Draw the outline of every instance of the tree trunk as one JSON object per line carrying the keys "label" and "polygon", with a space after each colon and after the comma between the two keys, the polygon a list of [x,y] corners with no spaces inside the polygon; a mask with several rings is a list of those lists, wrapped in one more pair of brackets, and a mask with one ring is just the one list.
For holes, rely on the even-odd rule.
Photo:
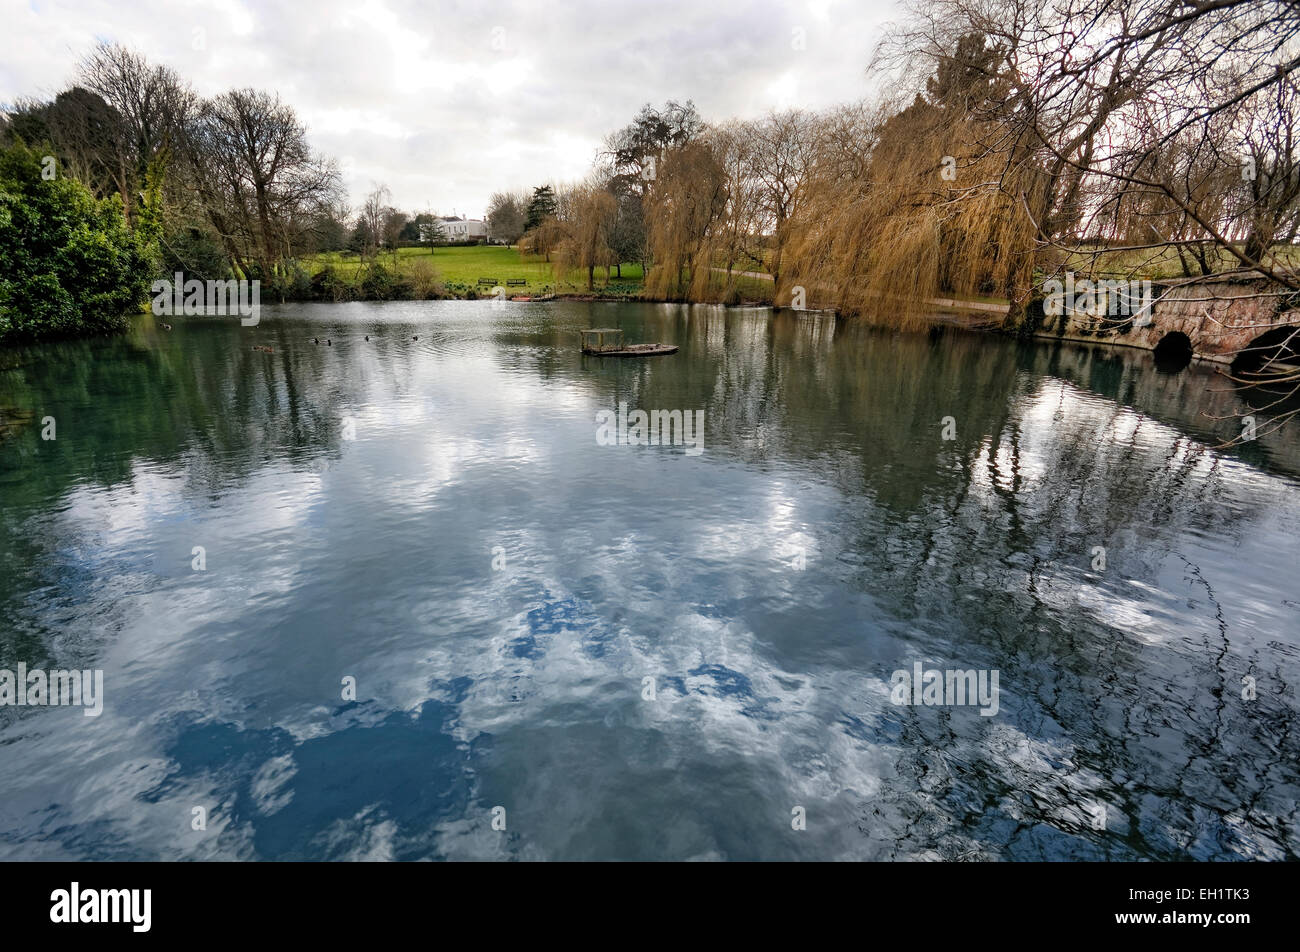
{"label": "tree trunk", "polygon": [[[1033,277],[1033,257],[1027,254],[1021,256],[1019,262],[1010,271],[1004,285],[1004,292],[1011,303],[1003,323],[1003,330],[1024,337],[1030,336],[1037,328],[1037,322],[1031,319],[1030,307],[1033,297],[1032,281]],[[1038,313],[1040,320],[1042,313],[1039,309]]]}
{"label": "tree trunk", "polygon": [[780,275],[782,263],[785,220],[783,215],[778,218],[774,233],[774,246],[772,262],[770,269],[773,279],[774,292],[780,285]]}

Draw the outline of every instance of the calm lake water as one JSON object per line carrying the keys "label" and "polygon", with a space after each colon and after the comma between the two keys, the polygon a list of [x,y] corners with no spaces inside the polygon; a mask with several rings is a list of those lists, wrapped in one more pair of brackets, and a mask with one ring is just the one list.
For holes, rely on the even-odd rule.
{"label": "calm lake water", "polygon": [[[1203,369],[1160,375],[1145,352],[1013,342],[956,332],[889,335],[817,315],[654,305],[441,302],[267,307],[256,329],[225,319],[174,318],[174,330],[0,352],[0,630],[0,667],[102,669],[105,697],[98,718],[72,707],[0,706],[0,859],[1300,859],[1300,700],[1300,426],[1231,451],[1214,448],[1239,430],[1243,399]],[[703,448],[599,444],[596,413],[618,407],[704,412]],[[997,707],[894,704],[891,677],[916,666],[998,673]],[[630,340],[679,343],[676,356],[629,362],[580,356],[577,330],[620,325]]]}

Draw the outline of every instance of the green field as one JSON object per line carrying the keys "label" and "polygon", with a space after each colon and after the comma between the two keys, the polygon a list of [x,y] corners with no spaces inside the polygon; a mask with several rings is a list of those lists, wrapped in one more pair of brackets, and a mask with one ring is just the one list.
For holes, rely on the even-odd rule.
{"label": "green field", "polygon": [[[1079,252],[1064,257],[1060,270],[1074,271],[1078,275],[1092,274],[1101,277],[1118,277],[1155,280],[1185,277],[1184,271],[1176,249],[1169,247],[1147,250]],[[1244,266],[1235,256],[1223,249],[1211,249],[1206,256],[1215,273],[1240,269]],[[1280,243],[1272,249],[1277,258],[1276,266],[1295,268],[1300,261],[1300,247]],[[1200,276],[1200,264],[1188,253],[1187,258],[1193,276]]]}
{"label": "green field", "polygon": [[[525,279],[527,285],[507,288],[511,293],[536,294],[552,291],[563,293],[580,293],[586,290],[586,275],[575,270],[557,287],[550,263],[538,256],[523,256],[513,247],[481,245],[460,247],[438,247],[432,253],[425,247],[399,248],[396,253],[382,252],[373,260],[405,278],[413,278],[422,267],[431,265],[438,279],[453,293],[468,288],[477,289],[479,278],[491,278],[503,286],[508,279]],[[364,277],[364,265],[359,255],[352,253],[329,252],[307,257],[302,262],[313,273],[328,265],[345,281],[355,283]],[[639,293],[642,277],[640,264],[623,264],[621,278],[612,269],[609,279],[610,290],[622,294]],[[598,294],[606,283],[604,269],[596,269],[595,289]]]}
{"label": "green field", "polygon": [[[624,263],[620,275],[612,268],[607,278],[604,268],[596,269],[594,288],[588,293],[585,272],[574,269],[557,285],[551,264],[538,255],[523,256],[513,247],[479,245],[458,247],[438,247],[431,253],[427,247],[398,248],[396,253],[381,252],[372,260],[390,273],[424,288],[436,281],[439,291],[428,296],[462,297],[489,294],[493,285],[479,286],[479,280],[485,278],[503,287],[512,295],[538,295],[542,294],[579,295],[590,293],[608,297],[628,298],[641,296],[644,282],[640,263]],[[349,252],[329,252],[306,257],[300,262],[309,274],[314,274],[329,266],[341,281],[356,288],[366,279],[368,266],[357,254]],[[771,278],[733,275],[734,294],[731,303],[770,303],[772,299]],[[723,297],[723,275],[718,273],[718,299]],[[526,284],[511,286],[506,284],[509,279],[523,279]]]}

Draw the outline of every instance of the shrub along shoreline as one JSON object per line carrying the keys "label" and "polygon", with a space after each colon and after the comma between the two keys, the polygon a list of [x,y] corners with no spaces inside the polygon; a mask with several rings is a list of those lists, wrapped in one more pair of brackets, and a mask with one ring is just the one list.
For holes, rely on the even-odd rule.
{"label": "shrub along shoreline", "polygon": [[76,179],[61,176],[50,158],[20,142],[0,152],[0,343],[21,343],[39,339],[99,334],[123,330],[130,315],[145,304],[152,267],[153,230],[146,208],[135,231],[128,226],[120,198],[98,199]]}

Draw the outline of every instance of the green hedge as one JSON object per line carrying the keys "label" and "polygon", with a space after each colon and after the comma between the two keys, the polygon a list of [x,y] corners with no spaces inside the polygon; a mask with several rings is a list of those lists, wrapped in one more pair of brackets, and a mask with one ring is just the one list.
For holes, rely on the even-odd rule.
{"label": "green hedge", "polygon": [[106,332],[122,329],[129,314],[138,313],[147,299],[152,268],[148,250],[127,225],[120,199],[97,200],[81,183],[63,176],[56,163],[43,162],[44,154],[18,143],[0,152],[0,343]]}

